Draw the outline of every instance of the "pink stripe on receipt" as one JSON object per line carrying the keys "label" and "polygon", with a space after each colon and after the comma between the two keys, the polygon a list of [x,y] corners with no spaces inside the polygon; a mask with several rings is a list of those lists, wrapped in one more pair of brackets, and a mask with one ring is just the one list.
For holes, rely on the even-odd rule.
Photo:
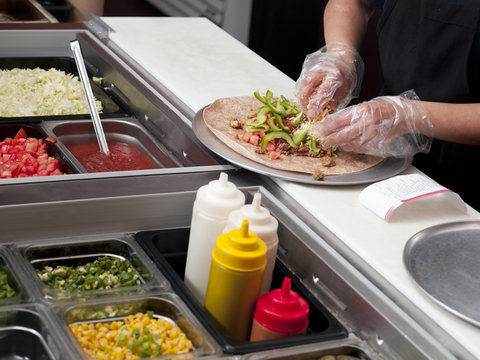
{"label": "pink stripe on receipt", "polygon": [[428,196],[434,195],[436,194],[448,192],[452,192],[452,190],[446,189],[442,189],[444,190],[440,190],[433,192],[424,194],[408,199],[402,200],[402,202],[407,202],[411,201]]}
{"label": "pink stripe on receipt", "polygon": [[389,219],[392,214],[397,207],[398,206],[392,206],[387,212],[384,219],[387,221],[389,221]]}

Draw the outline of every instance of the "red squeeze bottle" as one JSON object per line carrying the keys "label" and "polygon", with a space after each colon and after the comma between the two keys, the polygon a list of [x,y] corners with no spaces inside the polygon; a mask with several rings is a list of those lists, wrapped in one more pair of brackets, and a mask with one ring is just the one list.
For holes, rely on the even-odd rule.
{"label": "red squeeze bottle", "polygon": [[295,291],[291,290],[291,278],[285,277],[281,288],[273,290],[261,296],[258,300],[256,305],[250,339],[250,341],[258,341],[276,339],[293,336],[306,334],[308,323],[309,306],[305,299],[299,296]]}

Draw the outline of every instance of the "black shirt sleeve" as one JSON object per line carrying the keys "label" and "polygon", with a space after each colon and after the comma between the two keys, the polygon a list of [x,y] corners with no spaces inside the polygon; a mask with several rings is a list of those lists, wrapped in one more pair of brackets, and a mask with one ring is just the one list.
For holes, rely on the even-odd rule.
{"label": "black shirt sleeve", "polygon": [[368,0],[372,5],[381,9],[383,9],[385,5],[388,1],[389,0]]}

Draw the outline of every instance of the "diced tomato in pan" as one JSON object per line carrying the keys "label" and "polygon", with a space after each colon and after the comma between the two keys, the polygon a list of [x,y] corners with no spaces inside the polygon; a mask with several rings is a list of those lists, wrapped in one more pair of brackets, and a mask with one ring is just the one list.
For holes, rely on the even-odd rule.
{"label": "diced tomato in pan", "polygon": [[25,151],[29,152],[30,153],[34,153],[37,151],[39,143],[38,139],[34,138],[28,138],[27,142],[25,144]]}
{"label": "diced tomato in pan", "polygon": [[[47,150],[47,143],[40,139],[28,137],[24,129],[22,127],[17,133],[13,139],[8,137],[0,142],[0,178],[9,178],[33,176],[59,175],[63,174],[59,168],[58,160],[48,155]],[[52,137],[45,139],[52,143],[57,141],[55,138]]]}

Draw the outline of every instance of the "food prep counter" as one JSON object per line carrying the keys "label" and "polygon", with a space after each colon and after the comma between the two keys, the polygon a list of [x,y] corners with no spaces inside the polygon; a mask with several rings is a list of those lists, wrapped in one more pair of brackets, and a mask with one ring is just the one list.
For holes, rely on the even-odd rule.
{"label": "food prep counter", "polygon": [[[357,202],[358,194],[367,185],[333,186],[308,185],[280,180],[239,169],[210,152],[196,139],[190,123],[199,110],[217,98],[251,94],[256,90],[270,90],[292,97],[294,82],[206,19],[162,18],[95,18],[86,25],[88,30],[2,30],[2,57],[68,56],[68,40],[80,39],[90,73],[103,77],[106,91],[128,113],[103,120],[108,128],[118,136],[140,142],[149,154],[162,153],[176,165],[149,170],[100,173],[86,173],[62,146],[81,137],[87,119],[47,119],[28,124],[44,134],[59,137],[58,151],[75,170],[73,174],[48,178],[6,179],[0,187],[1,250],[11,278],[21,295],[2,308],[0,331],[18,327],[33,334],[48,359],[82,358],[82,350],[67,327],[72,323],[115,317],[105,309],[109,304],[126,316],[133,311],[132,302],[161,316],[169,315],[194,343],[194,357],[258,359],[316,359],[329,354],[346,354],[361,359],[475,359],[480,349],[480,333],[478,328],[452,315],[424,294],[410,279],[402,262],[403,246],[413,234],[431,225],[458,220],[480,220],[480,215],[470,207],[464,214],[439,198],[411,203],[398,210],[390,222],[386,223]],[[182,258],[196,189],[219,176],[222,170],[251,200],[256,191],[262,192],[262,203],[279,221],[280,249],[278,255],[279,268],[294,275],[300,287],[316,304],[322,324],[313,323],[307,336],[282,343],[268,343],[253,347],[228,345],[200,308],[181,287],[181,269],[176,261]],[[120,290],[81,293],[82,302],[44,287],[35,276],[35,264],[51,259],[71,262],[73,255],[90,256],[90,252],[114,254],[143,265],[146,282]],[[10,341],[12,355],[29,357]],[[169,255],[168,239],[175,240],[174,256]],[[404,173],[419,173],[412,166]]]}
{"label": "food prep counter", "polygon": [[[218,171],[190,173],[186,181],[184,173],[115,178],[108,179],[77,179],[65,182],[27,183],[4,186],[24,195],[40,191],[50,195],[50,199],[36,198],[35,202],[14,202],[0,207],[3,234],[0,250],[4,260],[3,267],[10,277],[10,282],[18,294],[0,307],[5,323],[0,322],[0,331],[18,327],[23,331],[34,333],[45,350],[47,359],[79,359],[86,356],[68,326],[75,324],[105,322],[123,317],[137,311],[152,311],[159,316],[166,316],[176,322],[194,344],[193,356],[203,358],[286,359],[312,359],[327,355],[349,355],[356,359],[453,358],[450,352],[425,333],[421,325],[413,320],[330,245],[339,240],[326,229],[317,232],[299,217],[296,209],[289,208],[296,201],[286,194],[280,194],[270,181],[242,171],[228,170],[228,176],[246,196],[247,203],[251,202],[254,194],[260,191],[263,204],[279,222],[279,247],[273,285],[278,286],[280,279],[287,275],[292,278],[295,289],[310,303],[309,328],[307,334],[286,339],[253,343],[233,341],[222,333],[185,287],[182,281],[193,204],[197,188],[219,177]],[[131,286],[112,289],[84,289],[73,293],[36,274],[49,266],[54,272],[57,266],[84,266],[93,259],[104,256],[125,260],[133,265],[142,281]],[[34,313],[40,322],[35,329],[30,321],[24,323],[18,312]],[[31,356],[19,352],[18,344],[9,344],[4,350],[16,355]],[[30,218],[28,227],[23,223]],[[79,196],[88,193],[91,197]]]}

